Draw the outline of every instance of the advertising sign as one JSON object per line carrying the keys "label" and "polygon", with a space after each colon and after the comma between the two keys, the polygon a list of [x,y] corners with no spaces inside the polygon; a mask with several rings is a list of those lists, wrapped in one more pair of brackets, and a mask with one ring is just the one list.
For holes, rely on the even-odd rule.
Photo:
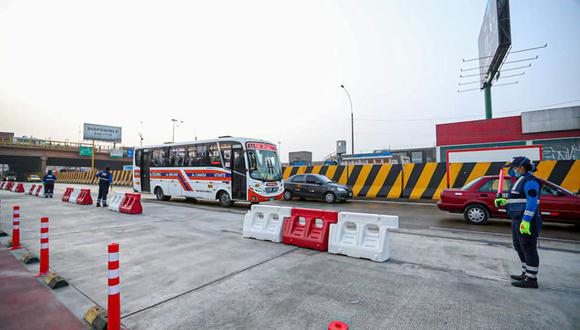
{"label": "advertising sign", "polygon": [[123,150],[119,149],[113,149],[112,151],[111,149],[110,156],[112,158],[122,158],[123,156]]}
{"label": "advertising sign", "polygon": [[85,123],[84,126],[83,140],[95,140],[113,142],[121,142],[122,136],[122,128],[120,127],[101,125]]}
{"label": "advertising sign", "polygon": [[88,147],[82,146],[79,149],[79,155],[82,156],[92,156],[92,147]]}
{"label": "advertising sign", "polygon": [[499,68],[511,45],[511,34],[509,4],[509,0],[488,0],[478,40],[480,72],[481,82],[491,81]]}
{"label": "advertising sign", "polygon": [[129,171],[133,170],[133,166],[131,165],[124,165],[123,168],[124,171]]}

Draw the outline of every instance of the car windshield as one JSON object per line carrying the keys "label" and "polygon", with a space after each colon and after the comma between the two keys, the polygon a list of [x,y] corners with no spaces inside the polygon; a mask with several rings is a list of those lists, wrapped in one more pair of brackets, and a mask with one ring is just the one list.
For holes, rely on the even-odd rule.
{"label": "car windshield", "polygon": [[461,190],[468,190],[474,185],[478,182],[483,179],[483,177],[479,177],[466,184],[466,185],[461,188]]}
{"label": "car windshield", "polygon": [[320,175],[316,177],[321,180],[324,183],[330,183],[334,182],[327,177],[322,175]]}
{"label": "car windshield", "polygon": [[247,152],[248,156],[249,170],[250,177],[254,179],[268,181],[277,181],[282,179],[282,172],[277,152],[274,150],[250,149]]}

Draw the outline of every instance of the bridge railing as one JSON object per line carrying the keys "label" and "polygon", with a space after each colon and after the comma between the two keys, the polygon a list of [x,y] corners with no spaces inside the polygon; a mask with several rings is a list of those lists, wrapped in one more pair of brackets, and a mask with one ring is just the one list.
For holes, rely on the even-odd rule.
{"label": "bridge railing", "polygon": [[[78,150],[82,147],[93,147],[92,143],[81,142],[61,141],[49,140],[30,138],[0,138],[0,145],[6,145],[18,147],[19,146],[29,148],[55,149],[60,150]],[[120,149],[122,150],[131,149],[130,147],[118,146],[113,147],[112,145],[95,144],[95,152],[100,153],[108,153],[114,149]]]}

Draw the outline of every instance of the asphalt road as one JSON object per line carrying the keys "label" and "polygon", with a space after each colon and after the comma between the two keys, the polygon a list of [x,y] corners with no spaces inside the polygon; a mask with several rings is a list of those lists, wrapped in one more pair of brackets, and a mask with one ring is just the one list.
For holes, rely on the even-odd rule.
{"label": "asphalt road", "polygon": [[[488,233],[506,235],[511,235],[511,222],[507,219],[490,219],[486,225],[473,225],[465,222],[462,214],[453,214],[439,210],[433,201],[409,201],[399,200],[395,201],[377,200],[353,200],[343,203],[329,204],[322,201],[309,200],[305,201],[295,199],[289,202],[285,201],[270,202],[265,204],[285,205],[294,207],[313,208],[339,211],[384,214],[399,216],[400,228],[405,229],[441,230],[462,232],[466,231],[476,233]],[[184,198],[176,197],[166,202],[156,201],[153,194],[143,194],[144,202],[165,203],[171,203],[182,206],[218,211],[238,213],[246,213],[250,207],[250,203],[237,203],[230,209],[221,207],[217,202],[205,201],[189,201]],[[541,238],[550,239],[580,241],[580,225],[575,225],[544,222]],[[55,193],[61,196],[65,186],[78,186],[66,184],[57,184]],[[116,187],[115,190],[122,191],[133,191],[128,187]],[[95,195],[97,191],[97,186],[90,186]]]}

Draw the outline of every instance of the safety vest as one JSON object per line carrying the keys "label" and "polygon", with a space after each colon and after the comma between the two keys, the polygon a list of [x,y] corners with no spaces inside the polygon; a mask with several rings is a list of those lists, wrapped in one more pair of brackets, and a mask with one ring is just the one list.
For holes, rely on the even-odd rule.
{"label": "safety vest", "polygon": [[[511,218],[522,218],[526,208],[527,198],[524,188],[526,182],[532,180],[537,182],[540,188],[540,191],[538,191],[538,207],[539,205],[539,199],[541,188],[541,182],[535,177],[531,174],[527,174],[520,177],[516,182],[512,188],[508,195],[508,203],[506,207],[506,211]],[[539,206],[535,212],[536,215],[539,214]]]}

